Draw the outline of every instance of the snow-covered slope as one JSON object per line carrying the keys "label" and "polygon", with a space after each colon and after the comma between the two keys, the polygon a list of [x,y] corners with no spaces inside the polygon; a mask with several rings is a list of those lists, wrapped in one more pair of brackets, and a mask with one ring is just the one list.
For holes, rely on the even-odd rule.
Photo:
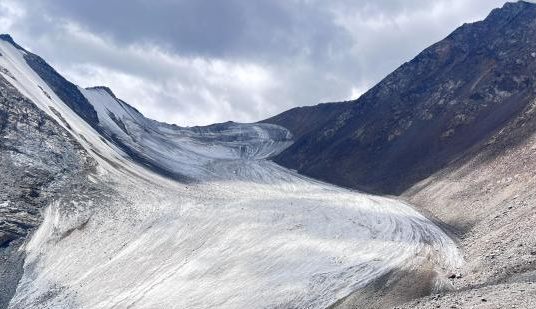
{"label": "snow-covered slope", "polygon": [[[183,128],[150,120],[103,88],[79,89],[98,112],[99,123],[90,125],[69,108],[25,62],[24,51],[0,39],[0,73],[40,108],[69,130],[95,158],[99,167],[90,180],[102,186],[102,199],[79,202],[59,201],[47,207],[43,223],[24,248],[27,256],[22,278],[9,308],[324,308],[390,271],[418,267],[424,263],[432,263],[438,273],[454,271],[462,262],[455,245],[440,229],[410,206],[394,199],[366,195],[313,180],[281,167],[267,159],[285,149],[292,141],[287,130],[276,125],[224,123],[205,127]],[[167,171],[174,178],[164,177],[154,171]]]}
{"label": "snow-covered slope", "polygon": [[214,165],[222,159],[264,159],[277,154],[291,144],[291,134],[285,129],[276,125],[264,124],[240,124],[231,122],[203,127],[185,128],[157,122],[146,118],[135,109],[115,97],[109,89],[102,87],[96,87],[87,89],[80,89],[95,108],[104,132],[112,141],[131,152],[143,157],[150,162],[154,162],[169,172],[175,175],[181,175],[187,179],[192,180],[228,178],[230,176],[221,174]]}

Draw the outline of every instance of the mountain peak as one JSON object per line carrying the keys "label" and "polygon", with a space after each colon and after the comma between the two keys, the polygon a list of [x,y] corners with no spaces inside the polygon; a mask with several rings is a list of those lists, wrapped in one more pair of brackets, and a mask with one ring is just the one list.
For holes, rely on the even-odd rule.
{"label": "mountain peak", "polygon": [[11,42],[13,41],[12,37],[8,34],[7,34],[3,33],[5,34],[0,34],[0,39],[4,40],[5,41]]}
{"label": "mountain peak", "polygon": [[536,7],[536,3],[531,1],[528,1],[520,0],[518,1],[507,2],[503,5],[502,9],[506,9],[509,10],[519,8],[525,8],[529,6]]}
{"label": "mountain peak", "polygon": [[26,51],[25,49],[15,42],[11,35],[7,34],[0,34],[0,40],[2,40],[7,42],[11,44],[15,47],[20,50]]}
{"label": "mountain peak", "polygon": [[523,11],[528,9],[532,10],[536,10],[536,3],[532,2],[524,1],[518,1],[516,2],[506,2],[501,8],[497,8],[491,11],[487,19],[501,18],[505,18],[509,19],[516,16]]}
{"label": "mountain peak", "polygon": [[113,92],[109,87],[105,86],[94,86],[85,88],[87,90],[102,90],[108,93],[111,97],[116,98],[117,98]]}
{"label": "mountain peak", "polygon": [[[536,4],[522,1],[505,4],[502,8],[493,10],[485,20],[461,26],[443,40],[426,49],[410,61],[400,67],[350,105],[341,104],[311,107],[300,110],[292,110],[271,118],[267,122],[280,125],[290,130],[296,137],[296,142],[275,158],[276,162],[310,176],[371,192],[385,194],[397,194],[442,168],[475,145],[483,143],[499,129],[511,121],[533,102],[536,91],[536,23]],[[333,158],[331,161],[317,158]]]}

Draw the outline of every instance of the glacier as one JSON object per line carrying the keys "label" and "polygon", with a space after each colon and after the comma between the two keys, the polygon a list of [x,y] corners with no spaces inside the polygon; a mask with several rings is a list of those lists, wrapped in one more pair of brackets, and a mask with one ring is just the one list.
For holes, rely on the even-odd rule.
{"label": "glacier", "polygon": [[[8,308],[325,308],[391,271],[418,268],[422,263],[431,262],[439,275],[459,268],[463,261],[454,242],[436,225],[405,202],[390,198],[370,195],[324,183],[301,175],[271,162],[270,158],[292,144],[292,135],[285,128],[267,124],[243,124],[230,122],[203,127],[181,127],[150,120],[102,87],[79,89],[97,111],[101,130],[97,130],[71,110],[25,62],[24,51],[0,39],[0,72],[12,85],[71,133],[98,163],[97,170],[88,179],[103,190],[99,199],[57,200],[45,209],[43,222],[22,249],[26,255],[23,275]],[[132,160],[132,153],[139,154],[147,164]],[[438,275],[437,285],[445,284]]]}

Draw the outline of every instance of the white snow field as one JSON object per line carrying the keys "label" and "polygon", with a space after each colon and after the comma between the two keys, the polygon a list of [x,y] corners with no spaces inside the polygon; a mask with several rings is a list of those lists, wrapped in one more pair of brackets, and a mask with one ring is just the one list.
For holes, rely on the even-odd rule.
{"label": "white snow field", "polygon": [[[313,180],[281,167],[266,159],[289,146],[291,136],[285,129],[274,125],[229,123],[200,128],[182,128],[149,120],[102,89],[81,90],[98,112],[100,122],[106,132],[171,172],[183,176],[188,181],[178,181],[163,177],[134,162],[120,149],[107,141],[65,105],[26,63],[22,51],[0,40],[2,75],[39,107],[71,131],[98,162],[98,174],[90,176],[91,181],[104,187],[102,199],[80,203],[60,199],[45,210],[43,223],[24,247],[27,256],[22,278],[9,308],[324,308],[390,271],[419,265],[420,261],[431,260],[439,270],[448,271],[460,266],[462,260],[452,240],[430,221],[408,205],[397,200],[363,194]],[[63,116],[65,123],[51,110],[50,105]]]}

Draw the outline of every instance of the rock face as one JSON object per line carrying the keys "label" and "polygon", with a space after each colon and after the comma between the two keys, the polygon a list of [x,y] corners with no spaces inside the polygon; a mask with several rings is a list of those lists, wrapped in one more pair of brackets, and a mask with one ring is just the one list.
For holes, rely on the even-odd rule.
{"label": "rock face", "polygon": [[81,195],[91,188],[85,176],[94,168],[94,162],[68,132],[23,96],[0,75],[0,176],[0,239],[0,308],[5,308],[14,292],[22,272],[23,253],[17,251],[29,233],[41,223],[41,209],[55,200],[69,197],[74,192]]}
{"label": "rock face", "polygon": [[405,192],[403,196],[413,204],[451,226],[459,239],[459,245],[464,253],[467,262],[461,272],[465,275],[452,281],[457,288],[464,291],[433,300],[421,301],[421,305],[410,304],[405,308],[434,308],[438,305],[454,303],[460,308],[471,307],[482,298],[486,298],[489,308],[532,308],[536,306],[536,284],[536,255],[533,248],[536,248],[536,236],[533,231],[536,220],[536,177],[534,173],[536,166],[536,98],[516,117],[484,143],[443,170],[418,183]]}
{"label": "rock face", "polygon": [[503,8],[494,10],[484,21],[463,25],[443,40],[429,47],[408,63],[404,64],[356,101],[299,108],[290,110],[265,121],[287,127],[295,136],[295,143],[276,158],[276,162],[310,176],[375,193],[400,194],[417,182],[431,175],[482,143],[522,112],[532,101],[536,93],[536,5],[526,2],[506,3]]}

